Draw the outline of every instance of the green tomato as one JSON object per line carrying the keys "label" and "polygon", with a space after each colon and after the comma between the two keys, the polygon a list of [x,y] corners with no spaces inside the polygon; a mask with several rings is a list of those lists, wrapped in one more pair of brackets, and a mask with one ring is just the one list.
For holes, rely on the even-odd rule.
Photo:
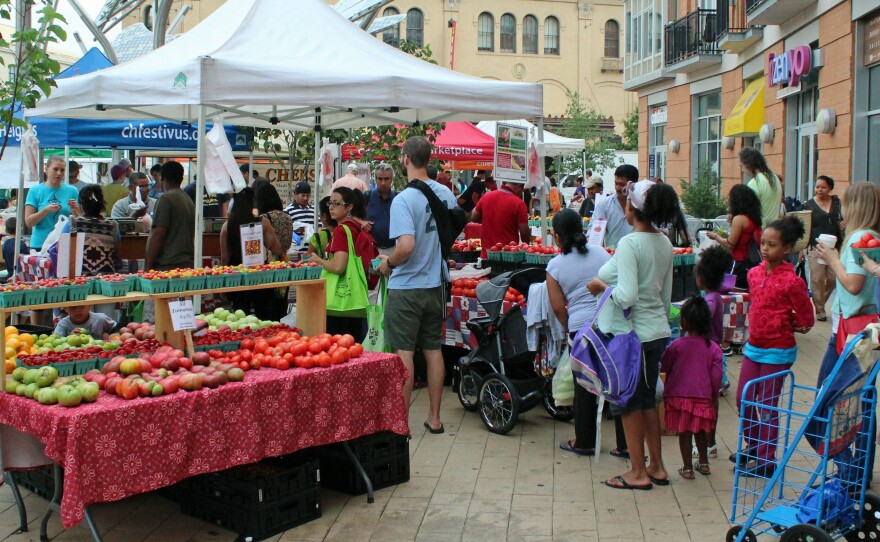
{"label": "green tomato", "polygon": [[42,404],[47,405],[51,405],[59,403],[60,391],[54,388],[43,388],[36,393],[34,398]]}
{"label": "green tomato", "polygon": [[24,394],[28,399],[33,399],[35,394],[40,388],[36,383],[30,383],[25,386],[25,390]]}
{"label": "green tomato", "polygon": [[23,382],[27,369],[23,367],[17,367],[12,373],[12,377],[19,382]]}
{"label": "green tomato", "polygon": [[23,378],[22,381],[26,385],[34,382],[36,378],[38,371],[37,369],[27,369]]}

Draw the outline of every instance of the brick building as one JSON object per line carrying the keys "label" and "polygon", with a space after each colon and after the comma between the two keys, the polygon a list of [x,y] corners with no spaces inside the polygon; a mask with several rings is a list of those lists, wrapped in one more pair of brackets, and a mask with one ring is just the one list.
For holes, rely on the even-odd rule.
{"label": "brick building", "polygon": [[638,91],[640,116],[639,167],[646,175],[665,177],[676,187],[679,178],[693,179],[700,163],[707,162],[723,177],[722,194],[743,178],[738,159],[740,149],[751,146],[761,149],[771,169],[784,180],[786,195],[805,200],[811,197],[816,176],[829,175],[839,183],[834,192],[840,195],[852,180],[869,180],[880,184],[880,61],[880,0],[625,0],[624,89]]}

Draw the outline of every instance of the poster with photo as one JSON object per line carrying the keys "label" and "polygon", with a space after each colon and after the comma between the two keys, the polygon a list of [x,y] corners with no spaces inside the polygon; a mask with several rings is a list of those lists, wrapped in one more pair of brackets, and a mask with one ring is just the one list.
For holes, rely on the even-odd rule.
{"label": "poster with photo", "polygon": [[526,128],[498,122],[496,126],[496,141],[494,171],[494,177],[498,183],[507,182],[526,183],[528,171],[528,132]]}
{"label": "poster with photo", "polygon": [[263,232],[262,223],[253,223],[240,226],[241,249],[242,255],[242,264],[246,267],[251,267],[265,263],[265,253],[263,241]]}

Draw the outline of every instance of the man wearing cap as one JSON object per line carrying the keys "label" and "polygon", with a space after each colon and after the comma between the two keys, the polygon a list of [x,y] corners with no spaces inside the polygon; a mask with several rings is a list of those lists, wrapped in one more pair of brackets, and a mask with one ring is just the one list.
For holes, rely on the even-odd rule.
{"label": "man wearing cap", "polygon": [[359,165],[356,163],[352,163],[347,166],[346,175],[338,179],[332,184],[331,191],[339,187],[346,187],[355,190],[360,190],[363,195],[369,190],[366,184],[357,174],[359,170]]}
{"label": "man wearing cap", "polygon": [[394,248],[394,243],[389,237],[391,205],[397,194],[392,188],[394,175],[391,166],[383,162],[376,166],[375,172],[376,182],[376,189],[368,192],[366,211],[368,220],[373,223],[371,233],[378,246],[380,254],[391,255]]}
{"label": "man wearing cap", "polygon": [[89,184],[79,179],[79,175],[81,168],[80,164],[74,160],[70,160],[68,164],[68,184],[80,190],[85,187]]}
{"label": "man wearing cap", "polygon": [[625,212],[627,195],[626,190],[628,182],[638,182],[638,170],[635,166],[628,164],[623,164],[616,169],[614,175],[615,197],[609,196],[604,198],[595,208],[592,218],[592,222],[602,219],[606,220],[607,224],[604,239],[604,247],[614,247],[620,239],[632,231],[632,226],[627,223]]}
{"label": "man wearing cap", "polygon": [[126,182],[128,178],[126,174],[127,169],[123,164],[119,164],[112,167],[110,171],[110,176],[113,182],[103,187],[103,193],[105,201],[105,209],[104,216],[110,216],[112,212],[113,207],[117,201],[126,197],[129,192]]}
{"label": "man wearing cap", "polygon": [[[310,205],[311,189],[309,182],[301,181],[294,187],[294,201],[283,210],[288,214],[294,223],[299,222],[309,224],[314,223],[314,207]],[[303,228],[299,227],[297,232],[301,233]]]}
{"label": "man wearing cap", "polygon": [[579,210],[582,217],[590,218],[594,215],[596,195],[603,192],[603,181],[601,177],[591,177],[588,178],[585,186],[586,192],[586,196]]}
{"label": "man wearing cap", "polygon": [[[152,214],[156,203],[155,199],[149,197],[149,180],[146,175],[140,172],[135,172],[129,178],[129,188],[130,192],[129,197],[121,199],[114,205],[110,217],[115,219],[120,218],[140,218],[149,213]],[[146,205],[142,207],[137,205],[137,193],[139,190],[141,202]]]}

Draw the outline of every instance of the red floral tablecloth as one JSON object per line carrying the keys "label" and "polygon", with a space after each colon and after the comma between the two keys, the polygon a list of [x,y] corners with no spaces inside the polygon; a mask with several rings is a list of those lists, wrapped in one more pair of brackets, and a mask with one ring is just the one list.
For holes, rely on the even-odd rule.
{"label": "red floral tablecloth", "polygon": [[83,520],[85,507],[94,503],[114,501],[173,484],[188,477],[256,462],[266,457],[287,454],[305,448],[339,442],[382,431],[409,434],[407,411],[402,392],[407,370],[396,355],[366,352],[362,357],[346,364],[324,369],[279,371],[270,369],[248,372],[245,381],[192,393],[183,392],[158,398],[127,401],[103,393],[96,403],[69,409],[59,406],[45,406],[19,396],[0,395],[0,422],[32,435],[46,445],[45,455],[64,466],[64,492],[61,507],[62,524],[68,529]]}

